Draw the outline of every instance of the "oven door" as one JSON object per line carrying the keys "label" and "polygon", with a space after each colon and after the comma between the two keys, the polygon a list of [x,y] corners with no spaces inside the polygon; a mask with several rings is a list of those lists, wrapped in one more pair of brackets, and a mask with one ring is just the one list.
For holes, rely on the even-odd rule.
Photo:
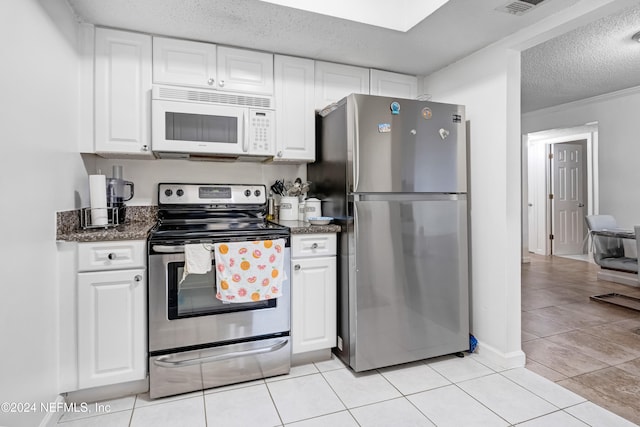
{"label": "oven door", "polygon": [[282,283],[282,297],[271,300],[246,303],[225,303],[216,298],[215,264],[207,275],[191,274],[180,284],[184,269],[184,255],[182,246],[162,246],[163,253],[155,253],[153,243],[150,248],[149,265],[149,351],[154,352],[186,347],[240,340],[290,331],[290,247],[284,249],[284,263],[286,275]]}

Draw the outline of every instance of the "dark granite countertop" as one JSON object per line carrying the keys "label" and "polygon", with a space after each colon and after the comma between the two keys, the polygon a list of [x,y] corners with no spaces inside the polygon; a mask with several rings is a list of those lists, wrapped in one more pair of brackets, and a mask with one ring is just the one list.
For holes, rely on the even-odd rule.
{"label": "dark granite countertop", "polygon": [[332,223],[327,225],[311,225],[310,223],[301,221],[294,221],[280,220],[278,221],[272,221],[282,225],[289,227],[291,231],[291,234],[307,234],[330,233],[337,233],[341,231],[341,226]]}
{"label": "dark granite countertop", "polygon": [[146,240],[150,229],[156,224],[157,218],[157,206],[128,206],[126,214],[127,220],[124,224],[119,225],[115,227],[105,228],[82,229],[80,226],[80,210],[57,212],[57,221],[56,240],[61,241],[86,242],[125,240]]}

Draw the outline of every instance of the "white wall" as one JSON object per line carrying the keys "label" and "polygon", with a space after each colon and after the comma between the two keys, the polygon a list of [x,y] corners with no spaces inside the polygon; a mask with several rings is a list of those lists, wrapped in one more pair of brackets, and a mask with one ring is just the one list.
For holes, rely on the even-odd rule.
{"label": "white wall", "polygon": [[[112,176],[112,165],[123,165],[123,178],[134,183],[135,193],[134,198],[126,204],[133,206],[152,205],[157,205],[157,183],[162,182],[205,183],[231,183],[264,184],[269,188],[277,179],[294,180],[297,176],[306,181],[306,166],[283,163],[227,162],[216,162],[160,159],[154,160],[129,160],[96,158],[96,167],[108,176]],[[89,205],[85,200],[83,206]]]}
{"label": "white wall", "polygon": [[523,366],[524,358],[520,344],[520,213],[520,164],[519,99],[520,53],[500,48],[483,50],[425,78],[425,91],[433,95],[433,101],[462,104],[466,106],[466,117],[470,124],[470,162],[469,166],[471,233],[471,331],[480,342],[479,351],[503,366]]}
{"label": "white wall", "polygon": [[543,130],[581,126],[594,121],[598,121],[598,158],[599,204],[593,208],[595,212],[614,215],[621,227],[631,228],[635,225],[640,225],[640,192],[637,187],[640,180],[640,169],[637,164],[640,157],[640,145],[637,141],[640,134],[640,121],[637,117],[640,107],[640,87],[632,89],[529,113],[522,115],[522,133],[529,133]]}
{"label": "white wall", "polygon": [[76,205],[76,195],[85,193],[86,170],[77,149],[78,106],[76,36],[76,25],[66,3],[61,0],[21,0],[0,2],[0,38],[2,57],[0,69],[0,110],[3,154],[0,158],[2,206],[0,253],[2,261],[2,308],[0,312],[0,322],[2,333],[2,350],[0,354],[0,402],[32,402],[37,404],[37,413],[11,414],[0,411],[0,425],[15,426],[36,426],[46,414],[40,411],[40,402],[53,402],[57,395],[57,306],[55,215],[56,210],[73,209]]}

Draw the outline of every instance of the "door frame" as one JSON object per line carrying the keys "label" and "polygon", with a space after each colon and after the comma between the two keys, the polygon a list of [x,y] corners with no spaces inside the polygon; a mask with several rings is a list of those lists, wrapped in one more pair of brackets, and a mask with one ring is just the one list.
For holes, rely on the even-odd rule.
{"label": "door frame", "polygon": [[[545,151],[547,155],[543,165],[536,165],[532,167],[544,167],[544,173],[538,175],[544,178],[545,194],[533,194],[529,190],[528,173],[522,173],[523,185],[522,191],[523,197],[523,206],[528,206],[532,202],[544,206],[545,218],[544,230],[537,229],[538,236],[542,235],[546,242],[543,253],[533,252],[542,255],[552,255],[552,242],[549,238],[553,228],[552,204],[548,197],[553,187],[550,177],[551,167],[548,157],[552,144],[586,140],[587,164],[587,215],[597,214],[599,203],[598,180],[598,125],[596,121],[583,126],[574,128],[554,129],[531,133],[523,135],[522,166],[524,172],[529,170],[529,147],[533,145],[542,144],[546,145]],[[527,262],[529,250],[529,217],[528,208],[523,210],[523,225],[522,229],[523,249],[523,261]]]}

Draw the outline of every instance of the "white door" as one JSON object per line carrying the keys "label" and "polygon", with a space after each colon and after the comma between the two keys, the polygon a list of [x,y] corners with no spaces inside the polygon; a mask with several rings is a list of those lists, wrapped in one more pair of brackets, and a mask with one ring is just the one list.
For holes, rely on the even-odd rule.
{"label": "white door", "polygon": [[553,255],[583,254],[585,231],[584,217],[586,213],[586,198],[585,194],[586,174],[585,156],[583,144],[577,142],[553,144],[553,151]]}
{"label": "white door", "polygon": [[216,45],[207,43],[159,37],[153,37],[153,83],[182,85],[215,89],[217,84],[216,79]]}
{"label": "white door", "polygon": [[151,37],[143,34],[101,28],[97,28],[95,34],[95,151],[99,153],[121,153],[147,157],[153,157],[150,150],[151,84],[152,75],[151,58]]}
{"label": "white door", "polygon": [[276,138],[277,146],[275,160],[288,160],[315,161],[315,123],[314,100],[314,60],[277,55],[274,59],[275,69]]}
{"label": "white door", "polygon": [[546,202],[547,198],[546,181],[546,165],[547,159],[546,146],[543,144],[535,144],[528,147],[528,192],[528,251],[540,255],[547,255],[547,251],[546,244],[548,235],[546,231],[546,217],[547,209]]}
{"label": "white door", "polygon": [[218,78],[217,89],[224,90],[253,93],[258,94],[273,95],[274,87],[273,60],[273,54],[226,47],[218,47],[217,56],[217,74]]}
{"label": "white door", "polygon": [[146,378],[146,282],[144,268],[131,270],[103,271],[78,274],[78,384],[80,389],[142,379]]}
{"label": "white door", "polygon": [[316,61],[315,66],[315,106],[316,110],[321,110],[333,103],[352,93],[369,94],[370,78],[368,68],[364,68],[347,65]]}
{"label": "white door", "polygon": [[326,257],[299,259],[292,260],[292,323],[291,330],[293,354],[332,348],[336,346],[337,332],[336,318],[337,314],[336,265],[336,257]]}
{"label": "white door", "polygon": [[375,95],[401,98],[414,99],[417,97],[417,77],[415,76],[407,75],[372,69],[370,75],[370,94]]}

